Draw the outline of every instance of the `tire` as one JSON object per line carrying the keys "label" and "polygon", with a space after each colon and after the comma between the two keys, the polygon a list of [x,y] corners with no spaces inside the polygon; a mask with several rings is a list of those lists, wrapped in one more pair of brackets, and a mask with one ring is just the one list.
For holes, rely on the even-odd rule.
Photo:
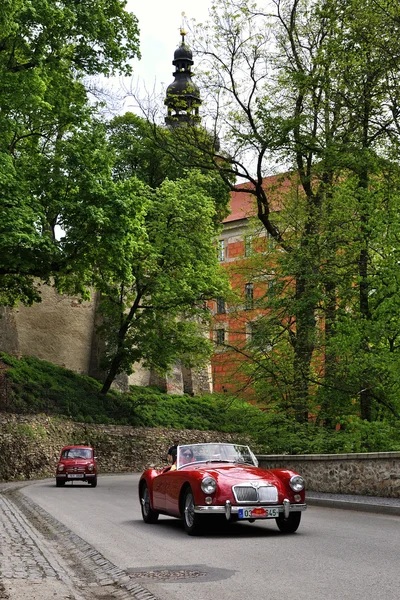
{"label": "tire", "polygon": [[62,487],[64,486],[66,482],[62,480],[56,480],[56,487]]}
{"label": "tire", "polygon": [[186,491],[184,496],[183,507],[183,517],[185,530],[188,535],[198,535],[203,528],[204,522],[203,515],[200,515],[194,512],[194,498],[193,493],[190,487]]}
{"label": "tire", "polygon": [[142,517],[145,523],[153,524],[157,522],[159,515],[159,513],[151,508],[150,499],[150,495],[148,487],[146,483],[143,483],[141,487],[140,497]]}
{"label": "tire", "polygon": [[91,486],[91,487],[95,488],[97,485],[97,476],[96,476],[89,482]]}
{"label": "tire", "polygon": [[294,533],[298,529],[301,519],[301,512],[299,511],[290,513],[288,518],[285,519],[283,514],[280,514],[278,518],[276,518],[276,522],[279,529],[282,533]]}

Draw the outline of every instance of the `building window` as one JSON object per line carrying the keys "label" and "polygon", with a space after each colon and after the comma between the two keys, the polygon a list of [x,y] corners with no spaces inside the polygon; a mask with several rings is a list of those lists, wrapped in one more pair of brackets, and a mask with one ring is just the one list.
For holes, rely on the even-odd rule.
{"label": "building window", "polygon": [[225,341],[225,330],[222,328],[220,328],[216,330],[216,341],[217,345],[224,345]]}
{"label": "building window", "polygon": [[275,250],[276,244],[275,238],[271,236],[271,235],[268,231],[267,233],[267,246],[269,251],[271,251]]}
{"label": "building window", "polygon": [[245,327],[246,335],[246,344],[250,346],[253,340],[254,332],[254,327],[252,322],[248,322]]}
{"label": "building window", "polygon": [[270,296],[274,296],[275,294],[276,288],[275,290],[276,282],[275,278],[271,278],[270,276],[267,281],[268,295]]}
{"label": "building window", "polygon": [[225,240],[219,240],[218,243],[218,259],[221,263],[222,262],[224,261],[226,256],[225,247]]}
{"label": "building window", "polygon": [[226,312],[225,304],[225,300],[221,297],[218,297],[216,301],[217,309],[217,314],[225,314]]}
{"label": "building window", "polygon": [[252,255],[254,251],[253,248],[253,236],[251,235],[246,235],[244,238],[244,253],[245,257],[248,257]]}
{"label": "building window", "polygon": [[269,352],[273,349],[273,343],[272,339],[266,338],[266,333],[263,326],[261,321],[253,321],[246,324],[246,344],[254,350],[260,351],[264,353]]}
{"label": "building window", "polygon": [[253,308],[254,307],[253,288],[253,283],[246,283],[245,286],[245,309],[248,310]]}

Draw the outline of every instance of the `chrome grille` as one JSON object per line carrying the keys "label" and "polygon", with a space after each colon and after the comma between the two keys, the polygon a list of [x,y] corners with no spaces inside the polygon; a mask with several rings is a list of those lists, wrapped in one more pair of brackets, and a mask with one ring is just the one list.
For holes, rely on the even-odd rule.
{"label": "chrome grille", "polygon": [[274,503],[278,502],[278,495],[277,488],[274,486],[263,486],[258,489],[259,501],[262,502],[269,502]]}
{"label": "chrome grille", "polygon": [[236,486],[233,488],[235,497],[237,502],[258,502],[258,497],[257,491],[255,488],[246,486]]}
{"label": "chrome grille", "polygon": [[233,493],[237,503],[278,503],[278,494],[277,489],[274,485],[258,484],[258,482],[250,483],[251,482],[239,485],[233,487]]}
{"label": "chrome grille", "polygon": [[70,474],[77,473],[85,473],[85,468],[80,466],[73,466],[75,467],[71,467],[67,468],[67,473],[72,473]]}

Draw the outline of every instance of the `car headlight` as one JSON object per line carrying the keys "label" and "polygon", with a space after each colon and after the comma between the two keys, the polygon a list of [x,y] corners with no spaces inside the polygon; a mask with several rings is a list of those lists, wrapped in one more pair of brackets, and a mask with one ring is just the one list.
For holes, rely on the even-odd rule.
{"label": "car headlight", "polygon": [[201,484],[201,488],[203,492],[207,494],[211,494],[215,491],[217,487],[217,483],[215,479],[211,476],[207,476],[202,480]]}
{"label": "car headlight", "polygon": [[59,464],[57,468],[58,471],[60,472],[64,471],[64,467],[65,468],[63,464]]}
{"label": "car headlight", "polygon": [[94,470],[94,466],[93,464],[89,464],[88,467],[88,471],[92,472]]}
{"label": "car headlight", "polygon": [[293,491],[298,492],[302,491],[304,489],[305,485],[305,481],[302,476],[296,475],[292,476],[289,482],[290,486],[291,487]]}

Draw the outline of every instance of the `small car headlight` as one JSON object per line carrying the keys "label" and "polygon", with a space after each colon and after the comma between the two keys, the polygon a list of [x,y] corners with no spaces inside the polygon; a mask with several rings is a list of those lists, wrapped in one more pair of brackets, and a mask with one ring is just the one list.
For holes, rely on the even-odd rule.
{"label": "small car headlight", "polygon": [[64,471],[65,466],[63,464],[59,464],[57,468],[58,471],[60,472]]}
{"label": "small car headlight", "polygon": [[88,465],[88,471],[90,471],[90,472],[94,470],[94,466],[92,463]]}
{"label": "small car headlight", "polygon": [[205,494],[211,494],[216,491],[217,486],[217,482],[216,481],[213,477],[209,476],[207,476],[202,480],[201,484],[201,488]]}
{"label": "small car headlight", "polygon": [[292,476],[289,482],[290,486],[291,487],[293,491],[298,492],[302,491],[305,487],[305,483],[304,478],[298,475],[294,475],[296,476]]}

